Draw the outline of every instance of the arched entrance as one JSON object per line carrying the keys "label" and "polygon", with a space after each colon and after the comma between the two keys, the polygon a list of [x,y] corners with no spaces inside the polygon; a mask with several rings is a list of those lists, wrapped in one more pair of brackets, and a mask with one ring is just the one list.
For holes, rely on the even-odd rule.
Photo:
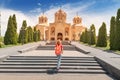
{"label": "arched entrance", "polygon": [[51,40],[54,41],[56,39],[52,37]]}
{"label": "arched entrance", "polygon": [[63,37],[62,33],[58,33],[57,35],[57,39],[63,40]]}
{"label": "arched entrance", "polygon": [[66,41],[69,41],[69,38],[65,38]]}

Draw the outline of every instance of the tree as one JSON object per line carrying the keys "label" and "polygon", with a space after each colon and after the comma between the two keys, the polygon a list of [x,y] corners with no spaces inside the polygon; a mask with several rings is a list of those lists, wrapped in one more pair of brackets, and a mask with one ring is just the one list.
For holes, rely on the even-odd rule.
{"label": "tree", "polygon": [[36,43],[38,40],[38,30],[37,32],[36,27],[34,27],[33,38]]}
{"label": "tree", "polygon": [[88,43],[88,34],[87,27],[85,30],[83,42],[86,43]]}
{"label": "tree", "polygon": [[10,16],[8,21],[7,28],[4,38],[4,42],[6,45],[13,44],[17,44],[17,24],[15,14],[12,16],[14,17]]}
{"label": "tree", "polygon": [[115,44],[114,49],[116,50],[120,50],[120,7],[117,12],[116,21],[115,34],[115,42],[114,40]]}
{"label": "tree", "polygon": [[17,44],[17,38],[18,40],[17,33],[17,25],[15,13],[12,18],[13,22],[14,32],[13,36],[14,40],[13,38],[14,42],[13,40],[14,44]]}
{"label": "tree", "polygon": [[84,33],[83,31],[80,37],[80,42],[83,42],[84,34]]}
{"label": "tree", "polygon": [[94,24],[93,23],[90,27],[89,34],[88,39],[89,37],[88,44],[93,45],[96,43],[96,33]]}
{"label": "tree", "polygon": [[102,47],[106,47],[107,45],[107,36],[106,25],[103,21],[101,28],[100,26],[98,37],[96,46]]}
{"label": "tree", "polygon": [[27,29],[28,31],[28,42],[32,42],[33,40],[33,31],[30,25]]}
{"label": "tree", "polygon": [[38,41],[40,41],[40,30],[38,30]]}
{"label": "tree", "polygon": [[7,29],[5,34],[4,41],[5,45],[13,44],[13,39],[12,39],[14,31],[13,28],[13,24],[12,17],[10,15],[8,22]]}
{"label": "tree", "polygon": [[19,34],[19,41],[18,42],[23,44],[28,42],[28,33],[26,20],[23,20],[22,26]]}
{"label": "tree", "polygon": [[110,50],[114,50],[115,48],[115,40],[114,42],[115,38],[115,24],[116,26],[115,22],[116,24],[115,18],[116,17],[112,16],[110,22]]}

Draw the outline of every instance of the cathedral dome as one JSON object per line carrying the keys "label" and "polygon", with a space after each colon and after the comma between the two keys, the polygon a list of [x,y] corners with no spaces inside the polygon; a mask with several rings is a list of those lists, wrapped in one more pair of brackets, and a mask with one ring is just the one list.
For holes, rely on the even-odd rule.
{"label": "cathedral dome", "polygon": [[66,14],[63,10],[59,9],[55,14],[55,22],[66,22]]}
{"label": "cathedral dome", "polygon": [[56,15],[63,14],[61,15],[66,15],[66,14],[63,10],[59,9],[55,14]]}
{"label": "cathedral dome", "polygon": [[47,19],[47,18],[44,14],[39,17],[40,18],[42,18]]}
{"label": "cathedral dome", "polygon": [[39,23],[47,23],[48,19],[44,14],[40,16],[39,19]]}
{"label": "cathedral dome", "polygon": [[82,18],[78,16],[76,16],[73,18],[73,22],[74,24],[78,24],[82,22]]}
{"label": "cathedral dome", "polygon": [[75,19],[80,20],[82,20],[82,18],[78,16],[75,16],[74,19],[75,21]]}

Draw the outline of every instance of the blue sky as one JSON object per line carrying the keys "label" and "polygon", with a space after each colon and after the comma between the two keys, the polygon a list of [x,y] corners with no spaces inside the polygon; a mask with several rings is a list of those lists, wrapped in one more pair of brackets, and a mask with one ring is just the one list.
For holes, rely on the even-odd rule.
{"label": "blue sky", "polygon": [[4,8],[8,8],[10,9],[22,11],[22,12],[27,13],[32,10],[38,8],[40,8],[46,11],[47,10],[51,8],[52,6],[56,6],[59,7],[65,4],[71,4],[71,5],[76,3],[80,3],[76,5],[73,5],[73,7],[78,6],[80,6],[84,4],[85,5],[89,3],[94,3],[92,2],[96,3],[88,8],[87,9],[86,11],[92,12],[90,11],[95,11],[99,12],[104,11],[104,10],[113,8],[117,6],[120,7],[120,0],[0,0],[0,7]]}
{"label": "blue sky", "polygon": [[67,22],[72,24],[72,20],[73,18],[76,14],[78,11],[78,14],[81,18],[82,16],[83,23],[82,21],[83,25],[84,25],[89,28],[89,27],[91,24],[95,24],[97,31],[103,22],[105,22],[107,25],[108,35],[109,33],[109,24],[111,16],[115,16],[117,12],[117,9],[120,8],[120,0],[0,0],[0,9],[2,16],[1,14],[2,26],[2,35],[4,35],[7,26],[7,22],[9,15],[16,14],[18,26],[18,32],[20,28],[23,20],[27,20],[28,26],[31,25],[33,26],[37,24],[38,22],[38,18],[42,13],[44,11],[46,16],[48,17],[49,21],[50,22],[54,22],[54,13],[60,9],[60,6],[67,14]]}

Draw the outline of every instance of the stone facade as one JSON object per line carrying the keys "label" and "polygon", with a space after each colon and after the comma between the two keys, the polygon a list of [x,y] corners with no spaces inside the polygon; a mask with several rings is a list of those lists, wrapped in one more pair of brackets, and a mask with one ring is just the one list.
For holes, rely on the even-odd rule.
{"label": "stone facade", "polygon": [[80,35],[85,29],[85,28],[82,24],[82,20],[79,16],[75,16],[73,19],[73,25],[70,24],[72,23],[67,23],[66,21],[67,15],[63,10],[59,9],[55,14],[55,21],[52,23],[48,23],[48,19],[43,13],[43,15],[39,17],[39,22],[36,26],[36,29],[39,30],[40,30],[41,34],[40,38],[42,39],[40,40],[50,40],[48,41],[60,39],[64,41],[67,40],[71,40],[69,41],[74,40],[78,40],[80,39]]}

